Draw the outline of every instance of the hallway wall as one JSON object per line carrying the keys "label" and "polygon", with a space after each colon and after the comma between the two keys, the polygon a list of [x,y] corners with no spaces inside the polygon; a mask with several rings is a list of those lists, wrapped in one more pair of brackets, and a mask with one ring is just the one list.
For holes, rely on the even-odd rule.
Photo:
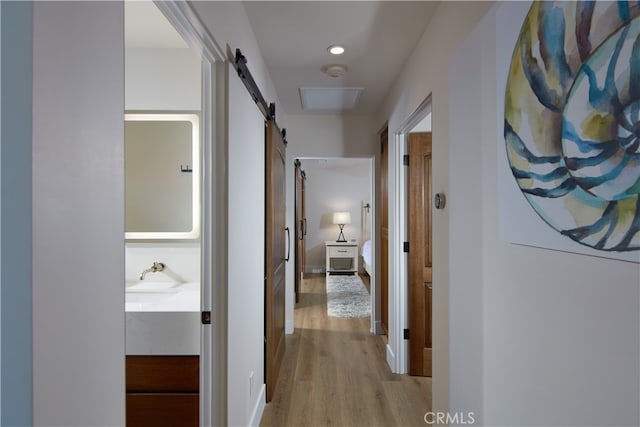
{"label": "hallway wall", "polygon": [[[452,252],[471,241],[482,266],[481,294],[482,307],[475,310],[463,296],[479,285],[460,278],[454,281],[455,270],[468,274],[467,266],[453,258],[451,265],[452,306],[461,310],[451,313],[452,326],[461,329],[469,322],[469,315],[482,321],[483,419],[489,425],[639,425],[640,377],[640,264],[506,243],[499,238],[498,181],[498,150],[504,150],[502,135],[503,117],[497,115],[503,103],[504,85],[508,65],[521,23],[529,8],[527,3],[504,3],[493,8],[465,42],[452,65],[450,111],[451,117],[468,117],[466,132],[457,132],[451,121],[451,192],[455,199],[456,219],[452,214],[450,239]],[[452,367],[472,363],[463,342],[457,342]],[[479,213],[476,220],[482,233],[463,233],[468,216],[459,214],[474,209]],[[466,109],[474,105],[481,108],[482,115],[469,116]],[[451,384],[462,395],[464,377],[460,377]],[[477,191],[481,194],[480,203],[467,196]],[[472,149],[469,137],[471,132],[476,138]],[[470,176],[476,184],[469,187]]]}
{"label": "hallway wall", "polygon": [[124,182],[123,135],[124,77],[123,4],[115,2],[35,2],[33,8],[33,254],[33,425],[62,426],[125,425],[124,306]]}
{"label": "hallway wall", "polygon": [[434,213],[434,322],[438,330],[434,332],[434,411],[474,411],[476,422],[482,425],[639,425],[638,402],[640,398],[640,266],[636,264],[505,243],[498,238],[497,155],[501,134],[496,110],[502,88],[496,88],[496,45],[513,39],[515,33],[503,33],[505,25],[519,26],[529,4],[517,2],[505,2],[485,16],[490,4],[477,2],[440,3],[430,25],[378,116],[378,124],[389,118],[392,133],[430,92],[433,100],[434,190],[448,193],[448,207]]}
{"label": "hallway wall", "polygon": [[[394,206],[400,203],[400,195],[395,191],[393,179],[402,161],[396,157],[394,135],[422,102],[431,94],[432,100],[433,167],[432,182],[432,191],[448,193],[449,169],[449,83],[450,73],[449,62],[457,47],[467,36],[490,6],[490,2],[471,1],[467,2],[440,2],[423,35],[376,115],[376,127],[380,128],[386,120],[389,125],[389,205]],[[449,272],[453,261],[449,255],[449,213],[451,208],[433,211],[433,341],[433,411],[446,411],[450,408],[449,400],[451,395],[453,407],[457,398],[449,391],[449,373],[455,369],[450,364],[449,350],[452,333],[450,329]],[[396,319],[396,313],[393,307],[404,302],[396,302],[393,288],[398,270],[390,258],[389,270],[390,277],[389,344],[390,349],[406,348],[406,342],[398,332],[407,326],[406,319]],[[389,227],[390,256],[394,253],[401,254],[400,243],[404,237]],[[404,360],[392,353],[392,365],[403,373]],[[471,394],[482,399],[474,377],[469,384]],[[398,217],[393,209],[389,214],[389,224],[399,224],[404,220]],[[473,410],[480,404],[476,401],[466,409]]]}

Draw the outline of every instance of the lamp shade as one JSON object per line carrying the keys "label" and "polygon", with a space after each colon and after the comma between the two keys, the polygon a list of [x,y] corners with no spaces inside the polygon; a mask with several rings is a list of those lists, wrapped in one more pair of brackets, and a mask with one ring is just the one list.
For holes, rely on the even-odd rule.
{"label": "lamp shade", "polygon": [[343,225],[346,224],[350,224],[351,222],[350,212],[335,212],[333,215],[333,224],[339,224]]}

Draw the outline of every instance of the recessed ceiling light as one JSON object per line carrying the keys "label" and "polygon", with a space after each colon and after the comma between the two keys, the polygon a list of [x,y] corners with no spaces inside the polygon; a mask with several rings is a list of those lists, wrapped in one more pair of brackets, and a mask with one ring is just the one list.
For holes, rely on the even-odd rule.
{"label": "recessed ceiling light", "polygon": [[338,55],[343,54],[345,50],[344,47],[343,47],[339,45],[332,45],[333,46],[329,46],[327,49],[330,53],[334,55]]}

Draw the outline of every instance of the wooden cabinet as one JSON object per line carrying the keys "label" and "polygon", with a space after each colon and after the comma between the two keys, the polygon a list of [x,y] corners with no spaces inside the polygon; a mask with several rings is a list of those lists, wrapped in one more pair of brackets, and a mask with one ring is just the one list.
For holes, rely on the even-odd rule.
{"label": "wooden cabinet", "polygon": [[199,356],[126,356],[126,427],[143,426],[178,426],[183,427],[199,425]]}
{"label": "wooden cabinet", "polygon": [[331,273],[343,273],[347,272],[351,273],[358,274],[358,244],[353,242],[345,242],[325,241],[326,251],[326,273],[327,277]]}

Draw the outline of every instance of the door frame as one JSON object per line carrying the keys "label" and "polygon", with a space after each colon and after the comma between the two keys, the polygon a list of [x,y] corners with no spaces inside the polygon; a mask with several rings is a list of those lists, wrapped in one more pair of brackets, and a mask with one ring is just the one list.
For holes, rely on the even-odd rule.
{"label": "door frame", "polygon": [[224,84],[226,72],[224,52],[215,41],[189,3],[178,0],[154,1],[154,3],[191,49],[199,53],[201,60],[201,194],[201,310],[212,313],[211,324],[201,325],[200,378],[200,426],[225,425],[227,418],[227,386],[226,369],[227,365],[226,350],[227,346],[226,291],[223,285],[226,281],[226,250],[224,246],[226,217],[224,202],[226,195],[225,161],[226,157],[225,139],[225,88]]}
{"label": "door frame", "polygon": [[[432,112],[432,97],[430,93],[411,114],[395,129],[389,135],[389,167],[388,172],[390,179],[389,188],[394,190],[389,195],[389,279],[390,287],[388,296],[390,308],[389,313],[389,337],[387,347],[387,362],[394,373],[404,374],[408,372],[409,358],[409,342],[403,338],[405,329],[409,329],[408,304],[408,254],[403,252],[403,242],[408,241],[408,168],[402,165],[403,156],[408,153],[408,134],[425,118]],[[442,345],[439,341],[436,345],[435,339],[437,335],[435,330],[446,326],[434,322],[434,347]],[[437,373],[434,362],[433,377],[435,381]],[[436,300],[434,286],[434,305]],[[395,283],[399,286],[390,286]]]}
{"label": "door frame", "polygon": [[[370,334],[379,334],[381,330],[380,323],[380,310],[377,301],[380,295],[379,284],[376,280],[376,275],[379,270],[379,264],[378,245],[376,244],[377,236],[378,219],[376,214],[377,210],[377,201],[376,192],[378,187],[376,185],[376,156],[367,157],[327,156],[314,156],[294,155],[293,158],[301,161],[310,160],[354,159],[369,160],[370,184],[371,223],[370,227],[372,235],[372,252],[374,256],[373,274],[370,278],[370,302],[371,306],[370,329]],[[291,316],[292,324],[295,324],[295,305]],[[307,200],[311,197],[307,192]],[[358,249],[360,252],[360,242]]]}

